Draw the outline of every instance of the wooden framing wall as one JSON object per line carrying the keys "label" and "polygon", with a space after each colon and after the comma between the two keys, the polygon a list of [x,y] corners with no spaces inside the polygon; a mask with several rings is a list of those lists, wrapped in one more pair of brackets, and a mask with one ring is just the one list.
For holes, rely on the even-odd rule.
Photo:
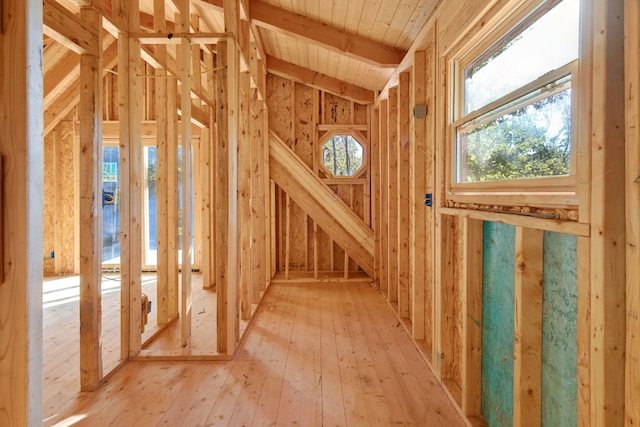
{"label": "wooden framing wall", "polygon": [[[99,216],[96,212],[103,120],[118,121],[123,183],[122,300],[122,359],[145,359],[140,320],[143,174],[141,156],[145,123],[153,120],[159,149],[160,229],[172,231],[159,237],[160,323],[183,319],[182,342],[188,346],[190,252],[194,250],[206,284],[218,292],[218,352],[230,358],[239,342],[239,319],[248,319],[276,270],[289,279],[351,279],[361,268],[286,193],[269,181],[268,129],[274,131],[365,222],[375,228],[375,280],[469,425],[482,425],[483,277],[483,224],[504,223],[515,228],[512,283],[514,292],[513,401],[513,425],[541,424],[545,389],[541,386],[544,289],[544,235],[549,232],[577,238],[576,423],[580,426],[637,425],[640,390],[638,330],[639,231],[638,76],[640,9],[632,0],[583,0],[579,121],[578,208],[557,219],[501,212],[447,202],[451,100],[450,61],[463,46],[478,43],[486,30],[517,13],[518,1],[441,3],[373,107],[274,75],[267,76],[263,53],[252,43],[244,1],[224,1],[226,36],[220,36],[215,54],[205,41],[179,39],[181,55],[159,44],[151,52],[144,43],[156,44],[157,38],[140,35],[138,8],[123,0],[111,0],[111,11],[102,11],[99,2],[83,1],[82,19],[97,29],[104,18],[111,33],[102,38],[99,31],[69,34],[76,22],[66,22],[66,44],[80,54],[76,82],[66,81],[73,93],[55,89],[45,95],[36,65],[42,54],[41,2],[4,0],[0,41],[4,54],[4,86],[0,109],[5,122],[1,136],[3,190],[12,190],[11,204],[3,195],[1,311],[10,334],[0,365],[16,375],[1,377],[0,414],[24,424],[40,424],[41,296],[39,292],[43,257],[55,273],[71,267],[82,275],[82,389],[92,390],[103,380],[100,355]],[[43,185],[41,132],[52,155],[67,137],[72,127],[74,175],[88,178],[74,184],[74,243],[55,241],[63,225],[54,226],[53,243],[43,239],[41,189]],[[361,133],[367,145],[367,171],[351,180],[334,180],[323,171],[318,154],[323,135],[348,129]],[[182,307],[178,308],[177,211],[177,140],[187,147],[196,143],[194,173],[190,173],[190,149],[183,159],[183,194],[197,193],[194,229],[201,238],[192,249],[188,232],[183,235]],[[41,118],[42,100],[65,93],[80,107],[50,107]],[[183,32],[198,29],[185,0],[177,3]],[[66,248],[58,262],[48,258],[43,243]],[[44,79],[47,88],[75,67],[58,64],[55,79]],[[178,125],[178,111],[184,124],[195,121],[201,126],[200,139],[192,138],[192,127]],[[203,66],[217,72],[194,80],[195,68]],[[427,105],[427,118],[412,115],[414,105]],[[103,77],[102,67],[111,70],[117,62],[119,75]],[[432,207],[423,206],[426,193],[432,195]],[[55,192],[64,178],[55,173]],[[165,14],[157,1],[157,17]],[[168,32],[160,22],[155,31]],[[256,204],[263,213],[254,217]]]}
{"label": "wooden framing wall", "polygon": [[[582,53],[580,77],[580,116],[590,113],[588,122],[578,118],[580,161],[578,167],[580,207],[563,221],[487,211],[448,203],[446,185],[451,163],[447,146],[450,140],[449,117],[451,98],[450,60],[462,46],[479,42],[483,29],[508,18],[515,11],[513,2],[495,1],[489,4],[441,5],[430,20],[410,59],[406,60],[376,100],[373,118],[382,146],[377,149],[379,170],[375,170],[374,181],[380,188],[380,221],[376,220],[376,267],[382,288],[399,319],[405,319],[407,312],[402,306],[403,285],[397,273],[402,257],[394,253],[397,233],[404,233],[404,226],[395,214],[402,216],[402,203],[384,199],[401,193],[402,172],[396,166],[395,153],[402,138],[402,116],[415,105],[427,105],[426,119],[411,118],[410,185],[411,298],[412,309],[404,324],[469,425],[483,425],[481,363],[482,359],[483,222],[511,223],[516,229],[515,276],[511,278],[515,291],[515,338],[513,352],[513,425],[540,425],[546,391],[540,386],[542,356],[543,306],[543,235],[550,233],[577,237],[577,314],[575,381],[577,385],[575,422],[580,426],[621,425],[636,419],[637,380],[636,370],[638,349],[634,332],[627,328],[634,324],[637,310],[635,234],[638,210],[635,183],[637,162],[637,90],[622,97],[625,79],[627,88],[633,88],[637,79],[637,43],[626,44],[626,78],[621,71],[623,40],[637,39],[638,9],[628,2],[623,13],[623,1],[582,1]],[[627,169],[626,204],[622,202],[620,190],[625,188],[622,165],[625,98],[626,102],[626,155]],[[407,74],[411,76],[410,106],[401,101]],[[628,243],[626,264],[620,243],[626,239]],[[432,195],[432,209],[424,206],[425,194]],[[624,282],[626,287],[627,321],[620,308],[625,305]],[[626,347],[627,354],[625,371],[621,350]],[[621,26],[622,16],[626,16],[626,27]]]}
{"label": "wooden framing wall", "polygon": [[[352,209],[357,216],[369,224],[371,220],[370,168],[373,148],[369,136],[369,107],[330,93],[309,87],[289,79],[269,74],[266,82],[269,111],[269,128],[318,176]],[[276,224],[277,266],[281,279],[327,280],[331,278],[348,278],[361,270],[342,248],[285,193],[279,187],[276,192],[276,214],[274,220]],[[365,146],[365,166],[353,177],[333,178],[321,163],[321,144],[332,132],[353,132]]]}
{"label": "wooden framing wall", "polygon": [[[102,4],[86,7],[87,18],[99,29],[103,20],[109,33],[102,38],[89,34],[86,39],[75,39],[71,33],[74,22],[60,28],[68,46],[77,43],[87,67],[73,88],[84,87],[77,114],[71,105],[68,121],[53,121],[47,131],[51,154],[45,164],[53,166],[58,147],[70,148],[64,154],[79,165],[70,169],[77,178],[82,171],[89,178],[72,190],[66,188],[66,197],[77,197],[92,204],[70,203],[73,214],[68,216],[75,225],[84,224],[81,233],[72,232],[64,245],[54,237],[61,235],[63,225],[50,225],[51,252],[64,248],[58,262],[45,256],[53,274],[69,263],[83,275],[83,304],[87,317],[82,331],[83,390],[95,389],[103,379],[100,339],[101,217],[98,202],[103,139],[120,147],[120,174],[122,307],[121,320],[121,361],[157,359],[229,359],[233,354],[239,339],[239,319],[250,320],[271,278],[271,261],[266,226],[270,220],[269,210],[258,205],[271,206],[267,165],[264,161],[268,111],[265,101],[265,54],[252,42],[243,2],[226,2],[229,31],[220,38],[217,52],[208,42],[213,36],[180,38],[177,48],[141,34],[139,9],[133,3],[113,0],[110,9],[101,10]],[[141,273],[149,267],[144,260],[143,242],[149,230],[144,218],[145,169],[142,163],[143,147],[157,146],[156,186],[157,190],[158,285],[154,305],[157,310],[157,333],[179,320],[183,350],[161,355],[145,349],[147,342],[141,340]],[[203,273],[203,287],[218,292],[217,353],[190,354],[191,272],[193,267]],[[174,25],[166,15],[165,1],[154,1],[154,30],[160,34],[179,29],[196,34],[200,21],[190,13],[190,1],[180,1]],[[49,194],[68,181],[66,177],[53,172],[56,180]],[[182,218],[182,247],[178,247],[179,218]],[[44,208],[55,214],[61,201]],[[183,146],[182,162],[178,162],[178,145]],[[191,245],[192,214],[195,241]],[[103,56],[105,73],[97,63]],[[242,278],[242,286],[237,286],[235,277]],[[181,189],[178,178],[179,168],[182,172]],[[177,195],[182,194],[181,213]],[[76,147],[66,140],[76,138]],[[243,152],[238,159],[235,146]],[[221,217],[215,209],[228,212]],[[85,260],[74,266],[74,259]],[[236,187],[243,190],[238,197]]]}

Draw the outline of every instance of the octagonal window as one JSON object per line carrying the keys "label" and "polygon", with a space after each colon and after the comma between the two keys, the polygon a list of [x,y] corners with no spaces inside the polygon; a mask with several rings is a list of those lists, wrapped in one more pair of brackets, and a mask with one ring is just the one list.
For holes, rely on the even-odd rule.
{"label": "octagonal window", "polygon": [[353,136],[349,134],[331,134],[322,146],[322,162],[325,168],[334,176],[343,176],[348,177],[353,176],[362,168],[364,161],[364,149],[362,144]]}

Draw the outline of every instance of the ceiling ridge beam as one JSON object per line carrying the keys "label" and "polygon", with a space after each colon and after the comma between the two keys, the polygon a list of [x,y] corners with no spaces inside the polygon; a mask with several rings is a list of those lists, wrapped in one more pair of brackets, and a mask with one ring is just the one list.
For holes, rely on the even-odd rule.
{"label": "ceiling ridge beam", "polygon": [[267,56],[267,71],[285,78],[291,79],[299,83],[305,84],[354,101],[361,104],[369,104],[373,103],[375,99],[375,95],[374,91],[352,84],[343,81],[327,75],[293,64],[287,62],[271,56]]}
{"label": "ceiling ridge beam", "polygon": [[382,68],[395,68],[400,64],[405,55],[406,51],[380,43],[356,34],[350,33],[292,12],[271,5],[263,1],[257,0],[251,0],[249,9],[252,23],[256,25],[270,30],[287,34],[294,37],[299,37],[350,57]]}

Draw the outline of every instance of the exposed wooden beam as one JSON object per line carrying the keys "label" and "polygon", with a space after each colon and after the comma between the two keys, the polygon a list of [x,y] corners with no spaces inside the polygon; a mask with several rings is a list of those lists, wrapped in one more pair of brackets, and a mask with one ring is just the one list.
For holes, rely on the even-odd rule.
{"label": "exposed wooden beam", "polygon": [[389,68],[397,67],[405,56],[406,51],[374,41],[370,39],[342,30],[289,11],[276,7],[259,0],[251,0],[250,5],[250,14],[252,23],[276,32],[280,32],[318,44],[333,51],[341,53],[357,60],[366,62],[375,66]]}
{"label": "exposed wooden beam", "polygon": [[[120,32],[126,32],[128,31],[125,23],[119,18],[118,13],[114,14],[110,2],[105,2],[103,6],[103,27],[115,37]],[[155,23],[157,17],[140,11],[140,28],[152,31],[154,31]],[[175,32],[175,24],[172,22],[165,19],[164,22],[164,28],[163,32]]]}
{"label": "exposed wooden beam", "polygon": [[[194,3],[198,3],[214,7],[218,12],[223,12],[223,8],[224,0],[194,0]],[[240,18],[244,20],[248,20],[249,12],[248,10],[250,6],[247,4],[247,0],[240,0],[239,3],[239,14]]]}
{"label": "exposed wooden beam", "polygon": [[[166,60],[160,58],[146,46],[142,46],[141,53],[143,59],[155,68],[163,68],[169,72],[172,76],[178,76],[178,70],[175,59],[168,54]],[[214,107],[216,102],[202,90],[197,90],[192,88],[191,93],[199,98],[208,105]],[[208,115],[202,113],[202,120],[207,122],[208,126],[208,120],[204,118]],[[194,113],[194,117],[199,117],[197,112]]]}
{"label": "exposed wooden beam", "polygon": [[0,33],[0,44],[2,51],[0,89],[0,143],[1,159],[5,166],[2,170],[3,203],[2,208],[2,260],[4,273],[1,278],[0,294],[0,425],[42,425],[42,392],[43,378],[42,331],[43,205],[43,170],[41,61],[42,57],[42,28],[39,18],[42,14],[42,4],[36,1],[4,0],[0,12],[0,20],[5,24]]}
{"label": "exposed wooden beam", "polygon": [[[45,109],[44,113],[45,119],[45,136],[56,127],[79,102],[79,64],[70,63],[69,66],[60,64],[60,69],[71,68],[71,73],[65,76],[56,68],[51,71],[53,73],[49,79],[45,75],[45,87],[54,92],[49,94],[45,93]],[[201,128],[209,126],[209,116],[200,108],[192,104],[191,118],[191,122]],[[112,43],[104,52],[104,59],[105,69],[111,69],[117,64],[117,43]],[[214,102],[200,91],[196,95],[208,103]],[[150,137],[150,131],[147,131],[147,135],[143,133],[142,137]],[[54,87],[55,81],[59,82]],[[181,115],[181,109],[177,111]],[[57,90],[60,88],[65,88],[62,90]]]}
{"label": "exposed wooden beam", "polygon": [[[80,75],[79,66],[73,70],[76,71],[65,90],[60,92],[56,97],[47,97],[44,106],[44,136],[54,129],[60,121],[64,119],[71,110],[79,103],[80,95]],[[110,43],[103,53],[103,65],[106,70],[112,69],[118,62],[117,53],[117,45],[112,38]],[[61,84],[69,81],[65,78]],[[104,76],[108,71],[103,71]]]}
{"label": "exposed wooden beam", "polygon": [[53,39],[79,54],[87,54],[98,56],[100,51],[95,48],[98,44],[98,38],[101,27],[92,27],[53,0],[44,0],[43,5],[43,32]]}
{"label": "exposed wooden beam", "polygon": [[[193,236],[192,225],[192,217],[193,207],[191,199],[193,191],[192,160],[192,150],[190,126],[183,126],[181,130],[182,144],[182,164],[181,200],[182,214],[182,258],[180,311],[181,323],[181,344],[182,348],[190,346],[191,340],[192,307],[191,286],[191,270],[192,266],[191,257],[193,251],[192,240]],[[179,47],[177,47],[181,88],[180,105],[181,114],[184,122],[190,122],[192,115],[192,102],[190,96],[192,83],[191,56],[191,45],[189,41],[183,38]],[[184,31],[189,31],[190,5],[189,0],[180,0],[180,17],[179,30]]]}
{"label": "exposed wooden beam", "polygon": [[[119,129],[120,123],[117,121],[110,120],[102,122],[102,139],[115,140],[119,139]],[[141,121],[141,139],[156,139],[157,125],[157,121],[154,120],[150,121]],[[202,127],[192,123],[191,128],[192,137],[200,138]],[[181,132],[182,122],[177,122],[178,126],[178,131]]]}
{"label": "exposed wooden beam", "polygon": [[515,241],[516,257],[514,300],[514,340],[513,361],[514,365],[513,384],[513,426],[541,425],[541,412],[542,390],[541,386],[542,366],[542,316],[543,294],[543,245],[544,231],[529,228],[516,227]]}
{"label": "exposed wooden beam", "polygon": [[375,96],[373,91],[354,85],[314,71],[309,69],[292,64],[271,56],[267,56],[267,70],[273,74],[293,80],[346,98],[361,104],[368,104],[373,103]]}
{"label": "exposed wooden beam", "polygon": [[138,39],[141,44],[148,45],[168,44],[179,45],[185,38],[189,43],[204,44],[217,44],[219,40],[230,37],[231,35],[227,33],[209,33],[201,32],[197,33],[187,32],[169,32],[155,33],[144,32],[142,33],[134,33],[130,34],[130,37]]}
{"label": "exposed wooden beam", "polygon": [[591,353],[590,358],[591,426],[623,425],[625,408],[625,358],[626,320],[624,308],[626,304],[625,227],[625,126],[625,101],[628,96],[624,72],[624,55],[625,39],[622,18],[625,14],[624,1],[620,0],[585,2],[590,11],[590,26],[593,30],[593,49],[584,56],[592,60],[592,113],[589,140],[592,152],[591,159],[591,268]]}
{"label": "exposed wooden beam", "polygon": [[373,276],[374,256],[374,235],[370,227],[326,185],[322,181],[281,139],[271,132],[269,145],[270,163],[270,175],[282,189],[342,247],[369,275]]}
{"label": "exposed wooden beam", "polygon": [[[102,41],[100,37],[95,40],[94,50],[99,53],[96,55],[82,54],[80,60],[80,100],[79,104],[80,130],[80,160],[80,204],[79,208],[80,218],[80,319],[81,323],[80,334],[80,385],[82,391],[92,391],[99,387],[103,374],[101,336],[101,287],[102,211],[99,206],[101,198],[102,141],[101,134],[102,110]],[[96,27],[100,25],[101,15],[93,9],[82,7],[81,12],[82,20]]]}

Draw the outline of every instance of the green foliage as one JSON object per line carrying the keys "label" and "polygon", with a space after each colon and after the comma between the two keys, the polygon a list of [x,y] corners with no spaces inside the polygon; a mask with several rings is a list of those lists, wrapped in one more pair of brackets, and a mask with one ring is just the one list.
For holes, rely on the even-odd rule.
{"label": "green foliage", "polygon": [[569,173],[571,152],[571,97],[570,90],[565,90],[484,124],[473,128],[461,135],[463,149],[460,155],[467,156],[460,161],[460,182],[472,182],[567,175]]}

